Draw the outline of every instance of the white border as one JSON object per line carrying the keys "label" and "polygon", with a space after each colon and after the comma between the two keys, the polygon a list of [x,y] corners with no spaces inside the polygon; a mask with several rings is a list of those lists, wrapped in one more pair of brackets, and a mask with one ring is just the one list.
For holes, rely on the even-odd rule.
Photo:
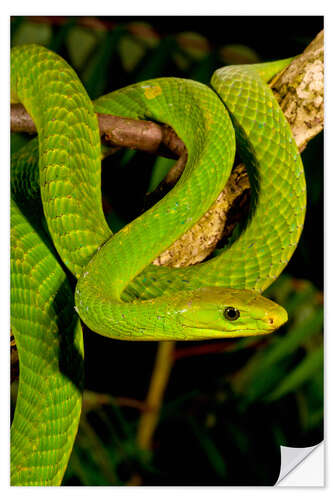
{"label": "white border", "polygon": [[[9,398],[8,394],[9,374],[8,338],[9,320],[9,295],[8,291],[9,275],[9,221],[9,173],[8,169],[9,159],[9,78],[9,15],[204,15],[325,15],[326,35],[326,47],[333,47],[330,31],[329,1],[316,0],[315,2],[282,0],[278,2],[263,2],[259,0],[249,0],[222,2],[211,0],[182,2],[171,0],[157,2],[140,0],[100,1],[85,4],[81,1],[66,2],[62,0],[56,2],[26,1],[17,1],[3,2],[0,8],[1,66],[1,144],[2,159],[1,170],[1,230],[2,238],[1,253],[2,277],[1,290],[2,332],[1,367],[2,371],[1,398],[1,474],[1,489],[9,496],[40,497],[59,495],[72,498],[77,496],[89,498],[93,494],[91,487],[79,488],[9,488],[8,481],[9,469],[8,460],[9,438]],[[106,488],[99,487],[96,492],[100,497],[105,495],[116,499],[133,495],[137,498],[169,499],[171,495],[179,494],[184,498],[189,497],[193,500],[207,495],[218,498],[225,496],[232,498],[242,493],[247,495],[248,500],[256,500],[269,494],[278,495],[283,493],[285,499],[301,496],[302,500],[310,495],[327,494],[331,488],[330,479],[326,478],[327,487],[323,489],[316,489],[316,493],[310,488],[287,489],[277,488],[217,488],[213,487],[205,488],[156,488],[152,487]],[[328,227],[332,224],[333,202],[332,191],[333,187],[332,178],[333,161],[329,151],[332,147],[331,143],[325,147],[325,210],[326,214],[325,229],[325,256],[333,256],[332,232]],[[326,335],[325,350],[326,382],[332,373],[328,350],[328,338],[332,330],[327,312],[325,316]],[[332,271],[332,257],[325,259],[325,303],[329,303],[330,295],[329,278],[333,278]],[[329,77],[330,73],[329,54],[326,49],[326,89],[332,88],[332,81]],[[328,117],[330,110],[328,92],[326,96],[326,138],[330,136],[327,131]],[[326,415],[326,422],[328,422],[330,400],[326,391],[325,399]],[[328,449],[329,458],[326,462],[325,470],[331,469],[330,449]],[[283,26],[281,26],[281,36],[283,36]],[[326,440],[329,432],[326,427]]]}

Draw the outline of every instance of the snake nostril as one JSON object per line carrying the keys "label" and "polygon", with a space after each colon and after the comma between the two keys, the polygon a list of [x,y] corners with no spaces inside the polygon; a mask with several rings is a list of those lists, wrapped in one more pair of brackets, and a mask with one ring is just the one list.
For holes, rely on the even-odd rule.
{"label": "snake nostril", "polygon": [[272,318],[268,318],[268,320],[269,324],[273,324],[274,323],[274,319]]}

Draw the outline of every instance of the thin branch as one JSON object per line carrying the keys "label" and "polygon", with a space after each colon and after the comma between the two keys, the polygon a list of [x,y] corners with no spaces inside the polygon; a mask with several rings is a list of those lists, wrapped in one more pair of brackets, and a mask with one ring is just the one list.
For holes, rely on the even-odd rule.
{"label": "thin branch", "polygon": [[149,388],[148,394],[146,399],[145,404],[151,410],[142,413],[140,417],[137,435],[137,442],[139,447],[144,450],[149,450],[151,447],[153,435],[159,418],[160,409],[165,391],[173,364],[173,354],[175,342],[159,342],[158,348]]}
{"label": "thin branch", "polygon": [[[172,129],[172,128],[166,125],[162,125],[149,121],[126,118],[105,114],[97,114],[101,139],[105,145],[112,147],[123,147],[140,150],[146,152],[171,158],[179,158],[186,150],[185,145]],[[25,109],[22,104],[11,104],[11,132],[37,134],[36,127],[31,117]]]}
{"label": "thin branch", "polygon": [[93,391],[86,390],[83,392],[82,407],[82,412],[88,413],[90,411],[100,407],[103,405],[113,405],[134,408],[141,412],[148,412],[152,409],[143,402],[132,398],[126,397],[116,396],[112,396],[109,394],[93,392]]}

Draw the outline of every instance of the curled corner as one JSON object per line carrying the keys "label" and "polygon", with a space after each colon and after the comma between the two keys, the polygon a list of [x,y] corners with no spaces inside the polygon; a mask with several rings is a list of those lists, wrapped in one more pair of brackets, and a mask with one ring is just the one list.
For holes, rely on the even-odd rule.
{"label": "curled corner", "polygon": [[292,447],[280,446],[281,460],[280,473],[276,485],[277,485],[295,468],[313,451],[320,446],[323,442],[314,446],[301,448]]}

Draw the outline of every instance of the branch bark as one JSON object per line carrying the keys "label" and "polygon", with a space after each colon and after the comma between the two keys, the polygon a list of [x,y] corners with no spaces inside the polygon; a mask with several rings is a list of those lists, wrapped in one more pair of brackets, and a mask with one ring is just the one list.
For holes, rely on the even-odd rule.
{"label": "branch bark", "polygon": [[[160,125],[150,121],[141,120],[137,120],[104,114],[97,114],[101,139],[104,144],[112,149],[122,147],[141,150],[146,152],[171,158],[177,158],[184,154],[186,149],[184,144],[170,127],[166,125]],[[11,104],[11,132],[37,134],[36,127],[31,117],[22,104]]]}
{"label": "branch bark", "polygon": [[300,152],[304,150],[308,142],[319,133],[323,129],[324,121],[324,31],[321,31],[317,36],[301,55],[294,59],[286,71],[271,83],[271,87],[280,106],[290,124],[295,140]]}

